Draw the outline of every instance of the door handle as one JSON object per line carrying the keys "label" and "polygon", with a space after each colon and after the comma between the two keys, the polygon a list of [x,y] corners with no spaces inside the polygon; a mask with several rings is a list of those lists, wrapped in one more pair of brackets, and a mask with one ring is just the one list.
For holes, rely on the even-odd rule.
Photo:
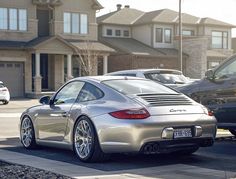
{"label": "door handle", "polygon": [[62,117],[69,117],[69,116],[68,112],[63,112],[62,115]]}

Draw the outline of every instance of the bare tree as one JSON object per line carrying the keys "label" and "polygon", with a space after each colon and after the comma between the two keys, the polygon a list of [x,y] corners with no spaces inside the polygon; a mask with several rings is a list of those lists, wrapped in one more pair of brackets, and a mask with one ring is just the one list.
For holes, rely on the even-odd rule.
{"label": "bare tree", "polygon": [[80,47],[77,53],[76,59],[81,67],[82,67],[81,72],[83,76],[97,75],[97,69],[98,61],[98,57],[101,56],[101,52],[100,50],[95,48],[95,43],[88,40],[81,42]]}

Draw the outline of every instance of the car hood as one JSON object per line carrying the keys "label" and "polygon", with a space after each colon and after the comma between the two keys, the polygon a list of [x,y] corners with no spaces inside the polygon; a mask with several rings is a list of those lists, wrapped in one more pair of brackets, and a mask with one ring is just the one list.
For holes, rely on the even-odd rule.
{"label": "car hood", "polygon": [[201,79],[203,80],[192,81],[194,82],[184,84],[175,88],[176,90],[187,95],[189,95],[189,93],[191,93],[199,91],[199,89],[202,83],[204,83],[205,79]]}

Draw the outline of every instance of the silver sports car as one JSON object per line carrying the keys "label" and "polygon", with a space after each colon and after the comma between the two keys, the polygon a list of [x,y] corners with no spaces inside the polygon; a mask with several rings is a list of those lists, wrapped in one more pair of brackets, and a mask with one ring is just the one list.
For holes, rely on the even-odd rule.
{"label": "silver sports car", "polygon": [[216,133],[216,120],[206,108],[190,99],[186,96],[160,84],[149,80],[130,77],[104,76],[96,77],[88,77],[76,78],[68,82],[63,86],[51,97],[45,96],[40,99],[41,105],[36,106],[28,109],[22,114],[20,124],[20,138],[22,143],[25,148],[30,149],[40,145],[65,148],[73,150],[81,161],[88,162],[101,161],[107,159],[110,153],[138,153],[151,154],[175,152],[181,154],[190,154],[196,151],[200,147],[205,147],[213,145]]}

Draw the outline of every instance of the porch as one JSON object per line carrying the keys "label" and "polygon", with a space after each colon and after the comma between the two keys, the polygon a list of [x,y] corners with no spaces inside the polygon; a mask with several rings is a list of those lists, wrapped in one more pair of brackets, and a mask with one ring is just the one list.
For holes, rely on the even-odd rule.
{"label": "porch", "polygon": [[[92,49],[84,48],[84,45],[80,42],[74,42],[72,43],[63,39],[59,37],[53,37],[38,43],[32,42],[33,46],[29,48],[28,62],[30,71],[27,75],[28,75],[28,80],[25,81],[27,87],[26,92],[26,97],[34,98],[38,98],[44,95],[51,95],[63,85],[67,81],[77,77],[91,75],[102,75],[107,73],[108,65],[108,57],[112,50],[113,49],[99,49],[99,53],[91,53],[98,50],[95,45]],[[88,69],[85,59],[89,60],[90,67]],[[88,50],[91,50],[90,55],[88,59]],[[102,46],[107,47],[103,45],[103,43]],[[84,69],[87,68],[87,70]]]}

